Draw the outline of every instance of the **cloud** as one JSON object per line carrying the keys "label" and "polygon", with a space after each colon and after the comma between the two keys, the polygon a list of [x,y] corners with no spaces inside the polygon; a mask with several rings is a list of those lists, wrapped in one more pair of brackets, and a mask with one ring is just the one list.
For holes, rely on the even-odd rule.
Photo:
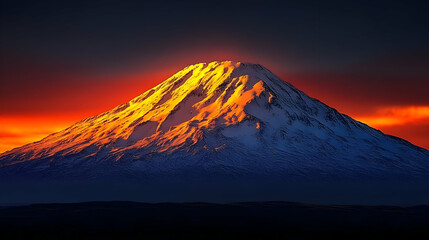
{"label": "cloud", "polygon": [[406,107],[400,106],[392,106],[390,107],[383,107],[378,109],[373,115],[365,116],[356,116],[357,119],[367,124],[375,127],[380,126],[389,126],[411,124],[409,123],[417,124],[423,121],[428,123],[429,119],[429,106],[404,106]]}

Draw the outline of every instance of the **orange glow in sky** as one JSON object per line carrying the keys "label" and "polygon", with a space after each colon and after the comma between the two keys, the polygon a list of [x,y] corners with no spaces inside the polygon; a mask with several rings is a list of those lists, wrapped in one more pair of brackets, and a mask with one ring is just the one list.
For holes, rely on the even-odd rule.
{"label": "orange glow in sky", "polygon": [[0,152],[2,152],[30,143],[40,140],[50,134],[62,130],[80,119],[81,115],[71,116],[64,116],[66,115],[58,116],[40,116],[32,115],[30,116],[0,116]]}

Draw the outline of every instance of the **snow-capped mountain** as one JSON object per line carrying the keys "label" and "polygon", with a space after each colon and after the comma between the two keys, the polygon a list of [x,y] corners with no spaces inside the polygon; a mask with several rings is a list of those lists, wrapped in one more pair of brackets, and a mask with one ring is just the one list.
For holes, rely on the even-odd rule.
{"label": "snow-capped mountain", "polygon": [[137,171],[178,169],[199,166],[234,172],[284,171],[304,174],[310,171],[328,174],[341,172],[375,174],[407,171],[416,174],[429,172],[429,151],[415,146],[401,139],[389,136],[349,117],[310,97],[276,76],[263,66],[255,64],[226,61],[222,62],[202,63],[188,66],[160,84],[128,102],[102,114],[82,120],[62,131],[52,134],[38,142],[20,147],[0,155],[0,167],[4,170],[19,166],[20,171],[51,172],[55,169],[69,169],[70,173],[116,165]]}
{"label": "snow-capped mountain", "polygon": [[261,65],[228,61],[196,64],[188,66],[160,84],[128,102],[102,114],[85,119],[59,132],[50,135],[40,141],[17,148],[0,155],[0,177],[8,179],[20,176],[47,179],[102,179],[114,177],[135,178],[157,176],[179,176],[196,180],[201,176],[207,177],[228,176],[235,178],[250,176],[259,176],[265,179],[276,176],[286,179],[299,178],[307,179],[375,178],[405,176],[429,179],[429,151],[413,145],[402,139],[384,134],[339,112],[302,92],[278,77]]}

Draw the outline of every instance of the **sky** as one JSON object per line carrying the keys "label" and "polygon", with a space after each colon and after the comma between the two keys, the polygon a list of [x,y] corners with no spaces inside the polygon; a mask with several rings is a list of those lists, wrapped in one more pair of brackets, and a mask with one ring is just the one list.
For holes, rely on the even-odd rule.
{"label": "sky", "polygon": [[0,81],[0,152],[35,141],[85,118],[101,113],[129,100],[161,82],[187,65],[218,60],[232,60],[262,64],[284,80],[292,84],[309,95],[352,117],[386,133],[403,138],[419,146],[429,149],[429,30],[429,4],[422,1],[310,1],[247,1],[240,2],[198,1],[41,1],[2,0],[1,12]]}

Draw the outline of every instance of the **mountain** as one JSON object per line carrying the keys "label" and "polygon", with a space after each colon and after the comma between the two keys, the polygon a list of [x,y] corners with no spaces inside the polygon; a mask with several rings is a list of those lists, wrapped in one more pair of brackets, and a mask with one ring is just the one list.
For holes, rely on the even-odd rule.
{"label": "mountain", "polygon": [[306,182],[321,182],[337,183],[347,179],[353,182],[386,180],[411,179],[419,184],[429,179],[429,151],[418,147],[402,139],[385,134],[343,114],[302,92],[258,64],[226,61],[196,64],[188,66],[163,82],[126,103],[118,106],[107,112],[82,120],[59,132],[52,134],[41,140],[0,154],[0,179],[84,180],[131,179],[137,182],[150,179],[176,179],[196,182],[208,179],[213,182],[229,179],[245,179],[249,181],[273,179],[274,183],[302,180]]}

